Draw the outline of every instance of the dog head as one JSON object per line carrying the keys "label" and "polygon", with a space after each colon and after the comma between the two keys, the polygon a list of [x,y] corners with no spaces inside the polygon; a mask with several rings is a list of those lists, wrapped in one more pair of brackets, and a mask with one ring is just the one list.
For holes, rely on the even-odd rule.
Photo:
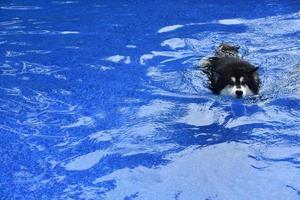
{"label": "dog head", "polygon": [[[252,77],[246,74],[242,75],[234,76],[230,76],[226,81],[227,82],[225,86],[220,92],[221,93],[219,94],[232,96],[237,98],[241,98],[253,95],[258,92],[254,91],[257,89],[252,90],[253,87],[256,87],[255,85],[253,86],[253,81],[251,81]],[[249,86],[251,85],[252,87]]]}
{"label": "dog head", "polygon": [[258,94],[259,86],[260,83],[257,71],[259,67],[255,67],[250,64],[246,62],[241,61],[241,62],[228,63],[229,66],[224,67],[219,70],[214,72],[213,79],[213,86],[215,90],[215,93],[223,95],[227,95],[232,96],[238,98],[242,98],[248,96],[255,95],[253,94]]}

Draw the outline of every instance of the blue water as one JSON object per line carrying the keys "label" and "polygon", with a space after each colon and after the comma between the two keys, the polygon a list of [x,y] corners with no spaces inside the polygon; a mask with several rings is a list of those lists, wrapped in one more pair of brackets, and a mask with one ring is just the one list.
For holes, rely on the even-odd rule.
{"label": "blue water", "polygon": [[[0,2],[0,152],[0,199],[106,199],[111,200],[154,199],[201,200],[280,199],[300,199],[300,29],[300,2],[296,0],[264,0],[242,1],[233,0],[207,1],[188,0],[184,1],[120,1],[73,0],[59,1],[8,0]],[[240,45],[243,57],[258,66],[263,85],[259,98],[240,100],[213,95],[205,86],[207,79],[197,67],[199,59],[212,54],[215,46],[222,42],[229,42]]]}

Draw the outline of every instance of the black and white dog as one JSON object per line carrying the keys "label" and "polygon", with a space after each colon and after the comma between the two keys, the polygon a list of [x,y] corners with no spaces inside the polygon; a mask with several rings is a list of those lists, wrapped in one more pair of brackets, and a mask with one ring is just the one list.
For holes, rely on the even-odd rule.
{"label": "black and white dog", "polygon": [[242,98],[244,97],[258,94],[260,86],[260,82],[259,77],[257,71],[259,69],[248,62],[239,57],[239,47],[237,46],[226,44],[220,44],[216,50],[215,56],[207,58],[202,60],[201,64],[203,68],[203,71],[207,74],[209,82],[209,88],[214,94],[229,95],[238,98]]}

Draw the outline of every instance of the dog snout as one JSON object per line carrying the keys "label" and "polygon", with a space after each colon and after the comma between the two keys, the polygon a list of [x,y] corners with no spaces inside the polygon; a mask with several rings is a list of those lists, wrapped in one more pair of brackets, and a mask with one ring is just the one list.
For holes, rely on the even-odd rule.
{"label": "dog snout", "polygon": [[236,91],[236,95],[238,98],[242,97],[243,93],[243,91],[238,90]]}

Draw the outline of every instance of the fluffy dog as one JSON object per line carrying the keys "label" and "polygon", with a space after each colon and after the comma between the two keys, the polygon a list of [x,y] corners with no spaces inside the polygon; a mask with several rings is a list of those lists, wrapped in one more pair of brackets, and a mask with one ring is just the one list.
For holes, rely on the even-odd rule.
{"label": "fluffy dog", "polygon": [[214,94],[229,95],[238,98],[242,98],[244,97],[258,94],[260,86],[260,82],[259,77],[257,72],[258,68],[246,61],[239,57],[239,47],[234,45],[226,44],[220,44],[217,49],[216,49],[215,56],[203,60],[201,64],[203,68],[203,71],[207,74],[209,82],[209,88]]}

